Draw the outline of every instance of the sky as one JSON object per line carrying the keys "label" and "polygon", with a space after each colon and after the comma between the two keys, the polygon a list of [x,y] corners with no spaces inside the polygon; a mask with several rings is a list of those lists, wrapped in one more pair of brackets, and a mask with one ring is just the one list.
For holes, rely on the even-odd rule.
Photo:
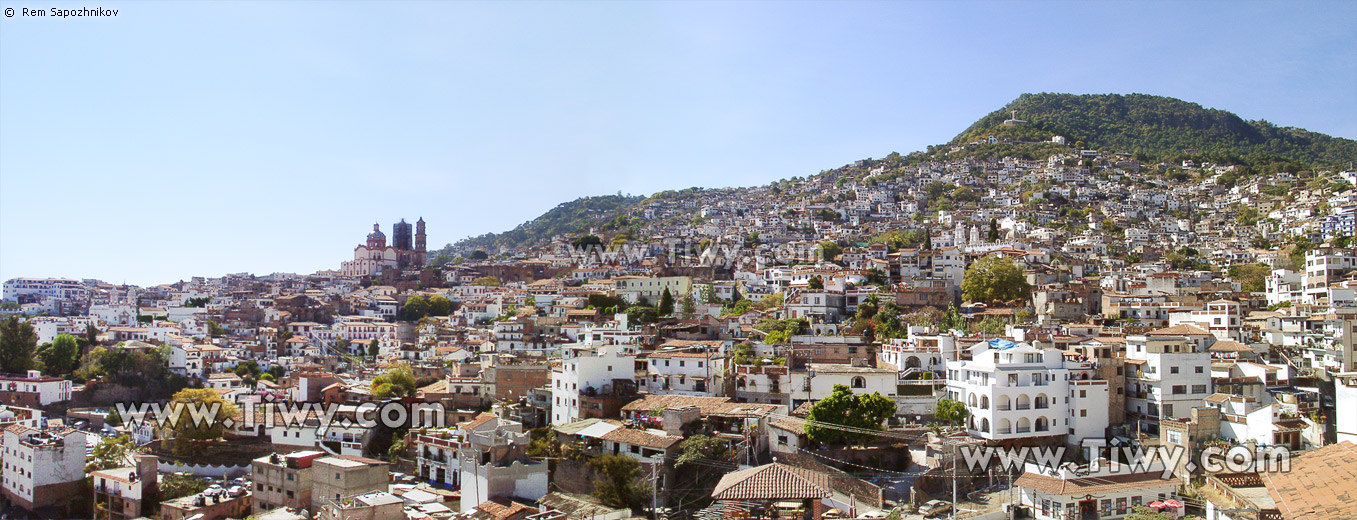
{"label": "sky", "polygon": [[[0,276],[89,278],[146,285],[246,271],[260,274],[338,269],[377,221],[389,236],[392,222],[426,219],[431,249],[473,235],[510,229],[565,201],[584,196],[702,187],[750,186],[946,142],[974,121],[1026,92],[1141,93],[1171,96],[1256,119],[1355,139],[1357,131],[1357,2],[772,2],[228,2],[62,3],[0,0],[16,16],[0,18]],[[116,17],[57,18],[52,8],[118,8]],[[22,16],[23,9],[49,9],[48,17]]]}

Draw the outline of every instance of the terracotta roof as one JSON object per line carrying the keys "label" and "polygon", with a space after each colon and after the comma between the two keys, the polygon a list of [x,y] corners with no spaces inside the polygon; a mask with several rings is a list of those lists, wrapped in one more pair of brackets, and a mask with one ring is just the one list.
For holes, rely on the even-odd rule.
{"label": "terracotta roof", "polygon": [[778,463],[761,466],[726,474],[713,489],[712,496],[715,500],[822,499],[831,495],[828,474]]}
{"label": "terracotta roof", "polygon": [[1243,344],[1229,340],[1221,340],[1214,343],[1208,350],[1214,352],[1243,352],[1252,353],[1253,349]]}
{"label": "terracotta roof", "polygon": [[1172,335],[1207,335],[1212,334],[1208,331],[1204,330],[1199,327],[1189,324],[1182,324],[1174,326],[1149,332],[1145,335],[1149,336]]}
{"label": "terracotta roof", "polygon": [[630,428],[618,428],[604,434],[600,438],[605,440],[658,449],[668,449],[681,441],[681,437],[660,436],[652,434],[642,430]]}
{"label": "terracotta roof", "polygon": [[1154,488],[1156,481],[1159,486],[1176,487],[1176,481],[1161,479],[1159,473],[1152,472],[1071,479],[1065,479],[1027,472],[1023,474],[1013,483],[1017,486],[1047,493],[1068,496],[1083,495],[1113,491],[1148,488]]}
{"label": "terracotta roof", "polygon": [[1266,472],[1261,475],[1269,492],[1285,520],[1314,520],[1344,518],[1357,518],[1357,488],[1350,484],[1357,479],[1357,444],[1345,441],[1308,452],[1291,458],[1291,472]]}

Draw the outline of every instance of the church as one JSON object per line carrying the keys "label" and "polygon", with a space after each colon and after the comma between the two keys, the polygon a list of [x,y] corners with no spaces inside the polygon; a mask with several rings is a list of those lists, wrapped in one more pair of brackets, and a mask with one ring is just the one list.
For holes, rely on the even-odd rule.
{"label": "church", "polygon": [[391,245],[387,244],[386,236],[380,229],[380,225],[374,223],[372,232],[367,235],[366,242],[355,247],[353,260],[341,262],[340,272],[343,276],[358,277],[365,277],[377,275],[386,270],[418,269],[424,267],[426,260],[426,240],[425,221],[421,218],[415,223],[412,237],[412,226],[403,219],[392,226],[393,240]]}

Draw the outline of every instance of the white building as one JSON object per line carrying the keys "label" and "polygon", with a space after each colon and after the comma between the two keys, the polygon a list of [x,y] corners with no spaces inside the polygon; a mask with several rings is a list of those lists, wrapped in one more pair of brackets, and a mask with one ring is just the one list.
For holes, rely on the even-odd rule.
{"label": "white building", "polygon": [[[1021,504],[1030,508],[1035,518],[1041,520],[1105,519],[1122,518],[1132,513],[1136,506],[1146,506],[1153,502],[1179,498],[1176,493],[1179,481],[1161,478],[1165,463],[1157,460],[1149,463],[1145,471],[1133,473],[1130,464],[1113,465],[1102,459],[1097,467],[1066,464],[1054,469],[1030,463],[1025,465],[1025,471],[1014,483],[1021,493]],[[1182,516],[1182,508],[1167,511],[1176,516]]]}
{"label": "white building", "polygon": [[974,436],[990,440],[1006,440],[1026,438],[1057,437],[1066,444],[1077,445],[1084,439],[1104,439],[1108,425],[1109,389],[1108,381],[1095,379],[1096,371],[1090,363],[1065,360],[1061,350],[1042,349],[997,338],[972,347],[972,360],[947,362],[947,390],[949,398],[965,403],[969,411],[968,431]]}
{"label": "white building", "polygon": [[465,513],[494,497],[516,498],[534,502],[548,494],[548,465],[546,461],[536,461],[526,456],[526,450],[531,440],[530,435],[523,432],[521,423],[491,417],[484,419],[482,426],[465,433],[464,441],[458,451],[462,500],[460,512]]}
{"label": "white building", "polygon": [[37,407],[70,400],[72,392],[72,382],[64,379],[42,375],[39,370],[29,370],[25,376],[9,375],[0,375],[0,401],[31,407]]}
{"label": "white building", "polygon": [[724,394],[723,378],[726,358],[722,354],[710,352],[695,352],[687,350],[661,350],[651,354],[646,358],[647,370],[645,387],[652,394],[670,394],[700,396]]}
{"label": "white building", "polygon": [[1213,392],[1210,365],[1210,354],[1186,336],[1160,333],[1156,331],[1145,335],[1135,335],[1126,337],[1126,410],[1130,418],[1139,417],[1144,428],[1156,429],[1159,418],[1188,419],[1192,408],[1202,406],[1203,400]]}
{"label": "white building", "polygon": [[790,396],[793,408],[807,402],[814,402],[830,396],[837,385],[847,386],[855,395],[878,393],[894,401],[898,392],[897,385],[897,372],[890,368],[876,368],[843,364],[816,364],[812,363],[803,371],[795,371],[790,374]]}
{"label": "white building", "polygon": [[39,508],[62,503],[82,493],[86,453],[85,434],[77,430],[63,428],[42,430],[19,425],[11,425],[4,431],[3,444],[3,469],[0,473],[0,485],[8,502],[30,511]]}
{"label": "white building", "polygon": [[1337,434],[1337,443],[1346,441],[1357,443],[1357,371],[1335,374],[1335,427]]}
{"label": "white building", "polygon": [[583,418],[579,402],[581,392],[601,392],[616,379],[635,380],[635,356],[632,348],[626,345],[608,345],[592,346],[585,344],[563,346],[561,365],[552,369],[551,386],[553,398],[552,407],[552,424],[566,424]]}

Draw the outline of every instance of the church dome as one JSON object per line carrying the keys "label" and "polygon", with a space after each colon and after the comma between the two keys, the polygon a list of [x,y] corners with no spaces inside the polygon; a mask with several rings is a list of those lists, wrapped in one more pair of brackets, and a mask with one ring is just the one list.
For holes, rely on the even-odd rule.
{"label": "church dome", "polygon": [[380,225],[375,223],[373,228],[373,232],[368,235],[367,238],[369,241],[376,240],[380,240],[384,241],[386,237],[380,229]]}

